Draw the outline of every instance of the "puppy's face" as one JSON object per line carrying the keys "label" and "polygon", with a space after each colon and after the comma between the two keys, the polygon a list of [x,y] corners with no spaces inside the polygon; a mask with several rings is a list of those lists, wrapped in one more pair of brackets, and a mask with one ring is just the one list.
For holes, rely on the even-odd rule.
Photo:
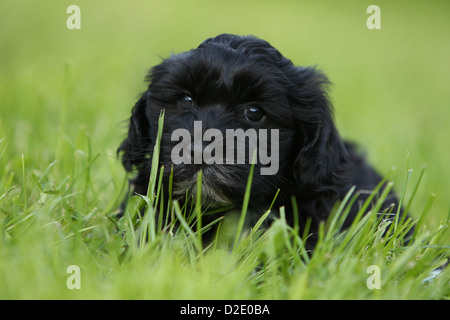
{"label": "puppy's face", "polygon": [[150,85],[134,108],[128,137],[119,149],[123,153],[123,163],[128,170],[137,169],[140,180],[145,181],[150,171],[151,155],[157,134],[159,114],[164,110],[165,116],[159,163],[164,166],[164,182],[168,183],[170,172],[173,166],[173,197],[181,199],[186,196],[195,196],[198,171],[202,170],[202,205],[214,206],[239,205],[242,201],[251,164],[255,163],[252,190],[253,203],[260,204],[270,202],[278,189],[285,191],[286,197],[302,188],[300,180],[307,184],[314,183],[318,174],[326,175],[326,165],[321,168],[322,172],[313,172],[318,164],[310,164],[313,158],[327,152],[325,145],[329,135],[334,132],[331,115],[323,88],[328,79],[313,68],[298,68],[265,41],[256,38],[223,35],[207,40],[196,49],[168,58],[150,71],[148,78]]}

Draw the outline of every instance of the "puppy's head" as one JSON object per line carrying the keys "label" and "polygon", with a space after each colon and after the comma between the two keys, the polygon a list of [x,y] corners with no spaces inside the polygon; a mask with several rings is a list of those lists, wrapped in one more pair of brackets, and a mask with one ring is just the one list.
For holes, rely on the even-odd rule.
{"label": "puppy's head", "polygon": [[310,67],[296,67],[267,42],[251,36],[244,37],[224,34],[205,41],[196,49],[170,57],[150,70],[148,77],[149,85],[133,108],[128,135],[119,148],[126,171],[137,171],[138,175],[134,183],[146,184],[149,176],[152,152],[157,133],[157,124],[160,111],[165,110],[165,119],[159,163],[165,167],[165,182],[173,165],[173,194],[176,199],[194,193],[197,174],[201,169],[203,186],[202,203],[211,206],[239,205],[242,200],[254,153],[256,157],[252,190],[253,204],[262,205],[271,201],[278,189],[282,190],[280,198],[287,201],[292,194],[302,194],[306,195],[333,190],[339,182],[343,169],[340,165],[341,158],[345,156],[345,149],[333,125],[332,112],[326,93],[327,79],[318,69]]}

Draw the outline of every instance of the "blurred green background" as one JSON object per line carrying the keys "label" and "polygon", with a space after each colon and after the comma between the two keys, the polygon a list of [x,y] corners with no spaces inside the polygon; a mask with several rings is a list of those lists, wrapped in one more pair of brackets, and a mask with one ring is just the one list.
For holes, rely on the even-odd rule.
{"label": "blurred green background", "polygon": [[[173,1],[49,1],[1,0],[0,5],[0,140],[5,138],[0,146],[0,173],[11,176],[14,185],[21,185],[21,155],[28,168],[43,170],[54,160],[58,158],[60,176],[70,174],[72,158],[66,156],[64,150],[76,149],[80,145],[100,155],[93,166],[92,183],[96,185],[99,209],[104,210],[117,188],[109,184],[112,167],[120,180],[124,175],[114,153],[126,131],[126,122],[136,98],[145,88],[144,78],[148,69],[166,56],[196,47],[205,39],[221,33],[252,34],[267,40],[297,65],[316,65],[325,72],[333,83],[330,95],[334,104],[337,125],[343,137],[358,142],[367,153],[370,162],[384,175],[394,166],[398,168],[392,176],[398,193],[406,176],[408,151],[410,155],[409,167],[414,169],[412,188],[423,165],[427,165],[425,176],[413,204],[413,214],[422,210],[431,193],[438,194],[428,219],[435,224],[448,214],[450,193],[449,147],[450,127],[450,1],[271,1],[265,0],[241,1]],[[376,3],[381,9],[381,30],[370,30],[366,27],[367,7]],[[81,10],[81,30],[69,30],[66,26],[67,6],[77,4]]]}

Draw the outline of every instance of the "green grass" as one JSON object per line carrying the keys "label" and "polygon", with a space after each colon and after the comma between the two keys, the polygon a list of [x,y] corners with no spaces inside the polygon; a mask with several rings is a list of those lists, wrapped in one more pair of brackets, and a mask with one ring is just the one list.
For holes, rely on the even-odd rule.
{"label": "green grass", "polygon": [[[219,3],[208,1],[123,2],[77,1],[82,13],[82,29],[70,31],[65,26],[69,1],[5,1],[0,4],[0,215],[0,298],[89,299],[119,298],[180,299],[446,299],[450,298],[449,269],[434,281],[423,283],[431,270],[445,261],[444,255],[449,253],[450,234],[448,228],[450,180],[448,139],[450,111],[450,49],[448,38],[450,23],[446,15],[450,7],[442,2],[410,2],[406,5],[379,0],[382,13],[382,30],[370,31],[365,26],[367,2],[324,3],[288,1],[235,1]],[[200,221],[198,208],[191,213],[174,205],[172,214],[181,224],[180,228],[165,227],[165,221],[155,221],[154,201],[163,201],[152,195],[161,188],[156,180],[147,197],[133,198],[124,218],[118,222],[113,218],[126,192],[128,181],[114,152],[126,132],[126,120],[137,96],[145,87],[142,81],[148,68],[160,61],[158,57],[192,48],[206,38],[222,32],[256,35],[266,39],[297,64],[317,65],[327,73],[334,84],[331,92],[338,127],[343,136],[361,144],[368,153],[369,160],[384,174],[397,167],[388,177],[418,226],[414,239],[405,247],[401,245],[402,234],[410,227],[410,221],[379,222],[374,214],[361,218],[346,233],[336,233],[347,206],[338,205],[332,219],[324,224],[317,249],[311,257],[305,253],[302,239],[280,218],[266,231],[258,225],[241,228],[240,215],[219,221],[221,236],[208,245],[199,236],[210,226],[194,223]],[[70,264],[81,267],[81,290],[68,290],[66,283]],[[379,266],[381,289],[369,289],[367,267]],[[140,218],[138,209],[144,205],[147,214]],[[380,237],[385,229],[391,230],[386,238]]]}

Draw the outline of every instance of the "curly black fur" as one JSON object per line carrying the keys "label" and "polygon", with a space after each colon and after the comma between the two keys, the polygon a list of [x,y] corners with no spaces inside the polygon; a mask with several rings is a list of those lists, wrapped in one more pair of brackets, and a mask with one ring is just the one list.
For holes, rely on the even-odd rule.
{"label": "curly black fur", "polygon": [[[165,165],[164,183],[167,184],[169,172],[173,164],[170,157],[172,149],[177,142],[171,141],[171,133],[178,128],[184,128],[192,132],[194,120],[202,121],[203,128],[231,129],[279,129],[279,169],[276,175],[260,175],[257,169],[262,164],[256,163],[253,180],[249,211],[255,220],[267,210],[276,192],[281,189],[273,210],[285,205],[288,222],[293,223],[292,196],[299,206],[300,225],[311,219],[311,231],[315,232],[320,222],[328,217],[333,206],[354,186],[360,194],[349,215],[344,227],[354,219],[360,204],[377,185],[381,181],[380,177],[355,150],[353,145],[342,140],[334,124],[332,107],[327,95],[328,79],[321,71],[313,67],[297,67],[267,42],[252,36],[239,36],[223,34],[206,40],[196,49],[170,57],[151,69],[147,78],[149,85],[132,110],[128,135],[118,149],[126,171],[138,173],[131,183],[137,193],[146,194],[151,163],[151,155],[156,137],[158,117],[161,111],[165,109],[165,122],[161,146],[160,165]],[[234,205],[238,207],[242,204],[246,181],[250,167],[249,163],[232,165],[222,164],[203,165],[187,164],[174,165],[173,196],[181,201],[195,187],[197,170],[203,170],[203,199],[205,205],[214,206]],[[243,114],[251,106],[256,106],[264,111],[264,117],[261,121],[251,122]],[[391,193],[381,209],[397,212],[398,200]]]}

